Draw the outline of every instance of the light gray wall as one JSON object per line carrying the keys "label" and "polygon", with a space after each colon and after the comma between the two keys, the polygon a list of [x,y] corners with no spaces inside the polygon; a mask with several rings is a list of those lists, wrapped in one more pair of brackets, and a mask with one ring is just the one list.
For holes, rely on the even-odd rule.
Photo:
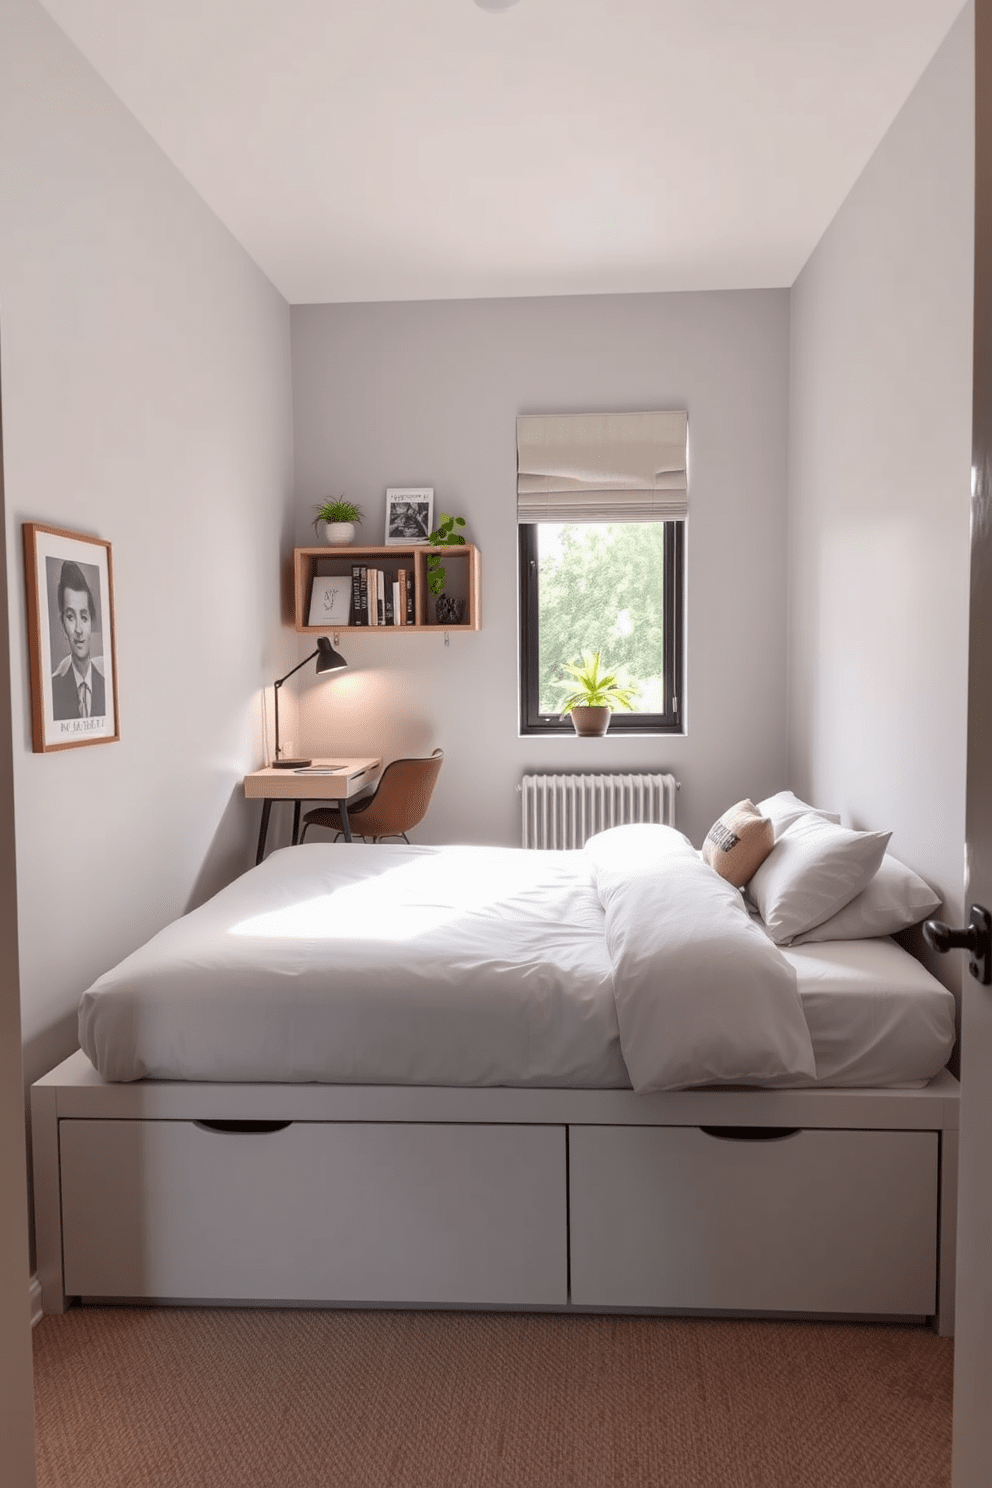
{"label": "light gray wall", "polygon": [[790,459],[790,778],[794,789],[858,827],[894,830],[890,849],[934,883],[953,919],[962,914],[967,687],[974,187],[973,7],[967,7],[804,268],[792,292]]}
{"label": "light gray wall", "polygon": [[[24,1071],[29,1081],[74,1048],[77,998],[92,980],[168,921],[247,866],[256,816],[239,794],[242,775],[262,758],[260,690],[291,652],[279,631],[280,547],[291,548],[292,433],[289,308],[34,0],[5,0],[0,10],[0,304],[6,469],[6,517]],[[45,755],[32,753],[21,526],[30,519],[110,539],[115,566],[121,742]]]}
{"label": "light gray wall", "polygon": [[[387,757],[445,747],[446,761],[429,815],[416,834],[419,840],[520,844],[518,779],[528,769],[672,769],[682,782],[678,823],[697,844],[726,805],[782,788],[786,775],[785,522],[787,460],[788,294],[772,291],[723,293],[294,307],[292,325],[298,543],[315,541],[310,519],[319,500],[345,493],[368,513],[357,541],[382,543],[386,487],[421,484],[435,489],[435,511],[461,514],[482,555],[482,631],[449,638],[413,635],[343,636],[350,671],[301,687],[301,742],[306,753],[381,751]],[[515,419],[518,412],[686,408],[690,426],[690,514],[688,528],[686,737],[518,738],[518,645],[515,498]]]}

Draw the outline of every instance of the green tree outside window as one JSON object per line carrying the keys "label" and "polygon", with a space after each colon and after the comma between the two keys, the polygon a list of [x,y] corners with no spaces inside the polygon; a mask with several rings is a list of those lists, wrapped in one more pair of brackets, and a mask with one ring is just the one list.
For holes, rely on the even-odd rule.
{"label": "green tree outside window", "polygon": [[656,713],[664,711],[664,524],[540,524],[538,531],[540,611],[539,691],[541,713],[557,713],[564,683],[570,680],[564,666],[585,652],[599,652],[610,671],[617,672],[623,682],[638,689],[635,712]]}

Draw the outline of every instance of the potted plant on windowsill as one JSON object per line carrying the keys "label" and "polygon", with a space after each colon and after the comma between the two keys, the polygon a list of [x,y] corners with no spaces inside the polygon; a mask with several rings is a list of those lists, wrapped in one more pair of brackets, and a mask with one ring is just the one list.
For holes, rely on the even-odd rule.
{"label": "potted plant on windowsill", "polygon": [[[617,674],[603,671],[600,652],[583,652],[582,664],[566,663],[563,668],[570,674],[575,689],[563,699],[560,709],[561,716],[570,715],[577,735],[589,737],[606,735],[613,710],[621,708],[631,712],[638,689],[621,684]],[[562,686],[572,685],[563,681]]]}
{"label": "potted plant on windowsill", "polygon": [[319,507],[313,524],[316,532],[319,522],[325,523],[325,539],[329,544],[346,545],[353,541],[355,534],[355,524],[363,521],[363,514],[358,505],[341,497],[325,502]]}

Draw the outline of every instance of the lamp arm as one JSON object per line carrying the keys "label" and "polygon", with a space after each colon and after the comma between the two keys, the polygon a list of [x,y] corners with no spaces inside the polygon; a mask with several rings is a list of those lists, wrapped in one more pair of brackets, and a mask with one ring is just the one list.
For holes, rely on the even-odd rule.
{"label": "lamp arm", "polygon": [[274,684],[274,705],[275,745],[274,760],[279,761],[281,750],[279,732],[279,691],[285,681],[319,654],[319,646],[317,649],[282,677],[276,680]]}
{"label": "lamp arm", "polygon": [[273,686],[277,689],[290,677],[304,666],[320,653],[319,646],[317,649],[294,667],[282,677],[277,680]]}

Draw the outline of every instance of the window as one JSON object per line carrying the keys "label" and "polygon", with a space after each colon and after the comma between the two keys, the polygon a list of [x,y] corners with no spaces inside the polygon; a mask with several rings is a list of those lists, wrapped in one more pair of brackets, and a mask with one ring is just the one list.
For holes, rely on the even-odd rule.
{"label": "window", "polygon": [[688,416],[683,410],[632,413],[520,414],[517,419],[517,513],[519,537],[521,616],[521,730],[523,734],[572,733],[571,719],[560,717],[560,707],[571,688],[566,665],[580,663],[584,653],[599,653],[602,667],[635,691],[634,710],[613,712],[610,731],[673,733],[682,729],[684,521],[688,508]]}
{"label": "window", "polygon": [[570,688],[564,663],[578,661],[585,651],[599,651],[603,665],[636,690],[633,712],[615,711],[609,732],[680,732],[682,725],[682,611],[684,524],[680,521],[621,523],[531,523],[519,525],[521,612],[521,733],[530,734],[573,733],[570,718],[560,718],[559,707]]}

